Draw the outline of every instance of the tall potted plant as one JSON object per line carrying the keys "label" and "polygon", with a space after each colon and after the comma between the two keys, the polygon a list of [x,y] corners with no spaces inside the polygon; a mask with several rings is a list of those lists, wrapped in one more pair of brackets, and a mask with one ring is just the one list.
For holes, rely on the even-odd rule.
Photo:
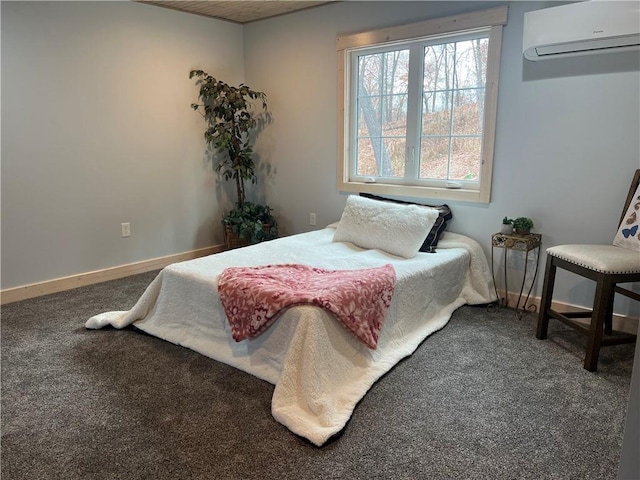
{"label": "tall potted plant", "polygon": [[[235,87],[215,78],[201,70],[191,70],[189,78],[197,78],[196,84],[199,88],[199,99],[202,103],[193,103],[191,107],[202,114],[207,124],[207,128],[204,135],[208,144],[214,151],[215,171],[226,180],[233,180],[236,186],[237,198],[234,208],[223,217],[228,247],[232,248],[275,238],[278,232],[277,222],[270,207],[246,201],[245,181],[256,183],[257,179],[253,157],[253,134],[260,121],[267,113],[266,95],[262,92],[255,91],[243,84]],[[262,109],[256,109],[256,102]]]}

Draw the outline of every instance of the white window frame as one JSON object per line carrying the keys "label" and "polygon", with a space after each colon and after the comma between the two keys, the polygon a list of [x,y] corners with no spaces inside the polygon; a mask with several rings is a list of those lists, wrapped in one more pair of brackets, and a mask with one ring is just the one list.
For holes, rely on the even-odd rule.
{"label": "white window frame", "polygon": [[[381,195],[392,195],[414,197],[421,197],[482,203],[490,203],[492,171],[494,151],[497,102],[502,36],[502,26],[506,24],[508,7],[501,7],[492,9],[355,34],[337,37],[338,69],[338,190],[348,192],[363,192]],[[383,183],[385,179],[377,177],[374,182],[352,176],[352,143],[351,120],[353,100],[351,96],[352,68],[351,58],[354,51],[368,47],[382,46],[405,41],[417,40],[461,34],[479,29],[488,30],[489,40],[485,91],[482,153],[479,184],[477,188],[458,188],[447,188],[443,180],[440,185],[411,185],[392,183]]]}

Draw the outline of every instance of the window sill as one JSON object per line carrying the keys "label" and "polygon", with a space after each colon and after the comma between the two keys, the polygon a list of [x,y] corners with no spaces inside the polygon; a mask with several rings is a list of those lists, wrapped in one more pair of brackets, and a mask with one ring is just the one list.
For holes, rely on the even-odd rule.
{"label": "window sill", "polygon": [[361,192],[379,195],[392,195],[405,197],[424,198],[429,198],[443,200],[462,201],[476,203],[489,203],[489,192],[483,192],[478,190],[462,189],[454,189],[430,187],[408,186],[377,183],[351,182],[347,182],[343,181],[338,183],[338,190],[344,192],[360,193]]}

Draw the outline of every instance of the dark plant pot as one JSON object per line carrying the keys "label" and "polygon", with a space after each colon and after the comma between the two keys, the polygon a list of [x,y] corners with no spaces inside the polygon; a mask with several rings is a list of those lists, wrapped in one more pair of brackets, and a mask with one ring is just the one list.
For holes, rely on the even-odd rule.
{"label": "dark plant pot", "polygon": [[530,234],[530,229],[515,229],[515,233],[519,235],[526,235]]}
{"label": "dark plant pot", "polygon": [[233,249],[243,247],[249,244],[248,240],[243,239],[236,233],[235,233],[230,225],[225,225],[225,238],[228,249]]}
{"label": "dark plant pot", "polygon": [[[230,225],[225,225],[225,236],[227,247],[228,249],[232,249],[244,247],[250,244],[249,240],[242,238],[238,234],[233,231],[233,227]],[[268,234],[271,229],[271,224],[264,224],[262,229]]]}

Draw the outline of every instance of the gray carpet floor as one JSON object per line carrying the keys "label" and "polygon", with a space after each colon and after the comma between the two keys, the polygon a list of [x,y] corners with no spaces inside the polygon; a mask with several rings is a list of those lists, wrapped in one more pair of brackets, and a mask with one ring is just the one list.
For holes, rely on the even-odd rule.
{"label": "gray carpet floor", "polygon": [[583,338],[552,320],[549,341],[535,339],[535,314],[518,320],[511,310],[465,306],[456,311],[447,326],[427,339],[416,351],[376,383],[357,407],[343,432],[320,449],[277,424],[269,412],[273,385],[189,350],[130,329],[84,330],[85,320],[101,311],[130,309],[153,277],[154,272],[6,305],[2,308],[1,339],[2,410],[1,415],[1,472],[3,480],[34,479],[480,479],[615,479],[621,447],[634,351],[632,344],[603,348],[597,374],[583,370]]}

